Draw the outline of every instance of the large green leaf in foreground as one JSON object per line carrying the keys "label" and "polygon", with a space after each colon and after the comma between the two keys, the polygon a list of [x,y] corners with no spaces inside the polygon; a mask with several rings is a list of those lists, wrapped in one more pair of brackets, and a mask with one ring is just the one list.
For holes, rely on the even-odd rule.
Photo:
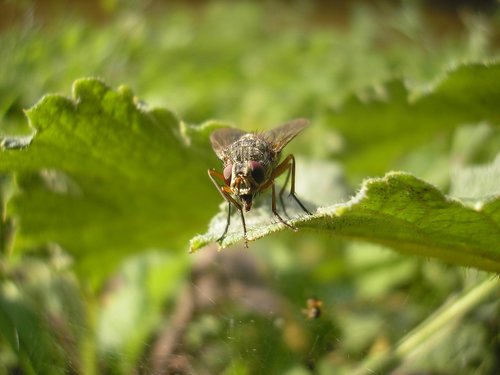
{"label": "large green leaf in foreground", "polygon": [[[382,178],[367,179],[358,194],[347,202],[318,209],[312,216],[303,215],[291,221],[296,227],[344,238],[364,240],[390,246],[402,252],[415,255],[437,258],[449,263],[465,266],[470,266],[489,271],[500,272],[500,197],[477,203],[471,208],[459,201],[445,196],[435,187],[409,174],[393,172]],[[196,250],[220,237],[227,215],[222,212],[213,219],[208,233],[194,238],[191,242],[191,251]],[[266,214],[259,211],[260,217],[253,220],[268,223],[249,228],[248,239],[253,240],[263,237],[273,232],[290,229],[279,223],[271,223],[268,209]],[[224,248],[242,239],[242,229],[237,218],[232,221],[232,229],[221,244]]]}
{"label": "large green leaf in foreground", "polygon": [[[87,260],[104,272],[106,263],[113,265],[129,252],[153,247],[185,249],[187,241],[196,228],[203,228],[212,210],[206,208],[212,204],[215,210],[218,197],[206,175],[206,169],[213,165],[208,156],[208,140],[206,147],[189,148],[190,139],[186,134],[188,130],[171,112],[163,109],[148,109],[139,104],[127,88],[112,90],[96,79],[81,79],[74,84],[74,100],[58,95],[48,95],[27,112],[31,127],[37,131],[34,137],[4,139],[0,158],[0,172],[17,172],[17,183],[21,192],[9,202],[10,213],[19,219],[16,249],[32,249],[46,243],[57,243],[77,257],[79,266]],[[200,127],[197,132],[199,139],[208,139],[209,125]]]}

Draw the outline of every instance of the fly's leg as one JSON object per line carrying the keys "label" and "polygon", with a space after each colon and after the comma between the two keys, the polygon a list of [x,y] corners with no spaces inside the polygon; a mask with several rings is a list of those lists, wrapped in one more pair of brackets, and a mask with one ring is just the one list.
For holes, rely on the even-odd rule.
{"label": "fly's leg", "polygon": [[223,234],[217,239],[217,242],[221,243],[223,239],[224,239],[226,235],[230,224],[231,210],[231,204],[228,200],[228,212],[226,224]]}
{"label": "fly's leg", "polygon": [[[243,235],[245,243],[245,247],[248,248],[248,244],[247,233],[246,225],[243,208],[230,194],[231,192],[229,186],[221,186],[220,189],[221,193],[226,200],[231,204],[232,203],[239,211],[240,212],[243,229]],[[227,228],[229,227],[229,219],[226,225],[226,229],[221,238],[221,242],[225,236],[227,232]],[[228,212],[229,210],[230,212],[230,206],[229,208]]]}
{"label": "fly's leg", "polygon": [[284,184],[280,192],[280,199],[282,202],[282,196],[287,182],[291,174],[291,186],[289,196],[292,196],[294,199],[303,210],[305,212],[310,215],[312,214],[303,204],[298,198],[295,194],[295,160],[294,156],[290,153],[281,164],[288,164],[288,174]]}
{"label": "fly's leg", "polygon": [[217,240],[220,244],[225,237],[227,233],[230,223],[231,207],[231,203],[240,211],[243,228],[243,232],[245,243],[245,247],[248,248],[247,232],[243,209],[241,205],[231,196],[231,192],[230,187],[226,184],[220,187],[215,178],[217,177],[225,182],[224,176],[219,172],[212,169],[208,169],[208,174],[210,178],[223,198],[228,202],[228,215],[226,224],[225,229],[222,235]]}
{"label": "fly's leg", "polygon": [[272,185],[272,211],[274,215],[278,218],[280,222],[284,224],[290,228],[295,231],[299,230],[294,226],[285,221],[279,214],[277,211],[276,206],[275,186],[274,182]]}
{"label": "fly's leg", "polygon": [[266,189],[272,184],[274,184],[274,179],[278,177],[286,171],[288,172],[285,182],[279,194],[281,203],[284,207],[283,197],[282,197],[290,176],[291,178],[291,186],[289,196],[292,196],[297,203],[307,214],[312,215],[312,214],[302,203],[295,194],[295,162],[294,155],[290,154],[276,167],[273,173],[267,182],[261,187],[261,191]]}
{"label": "fly's leg", "polygon": [[288,169],[287,175],[286,177],[282,187],[279,193],[279,196],[280,202],[282,206],[284,214],[289,218],[291,217],[287,214],[287,213],[285,204],[283,198],[283,194],[286,187],[288,183],[288,181],[290,177],[291,171],[293,169],[289,168]]}

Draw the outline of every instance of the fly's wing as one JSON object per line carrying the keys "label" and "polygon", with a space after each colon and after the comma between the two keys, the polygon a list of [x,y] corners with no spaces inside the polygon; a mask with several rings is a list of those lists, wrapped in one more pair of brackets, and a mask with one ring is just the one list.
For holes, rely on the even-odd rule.
{"label": "fly's wing", "polygon": [[218,129],[211,133],[210,138],[213,150],[219,159],[223,160],[224,154],[225,149],[230,145],[242,137],[246,132],[239,129],[233,128],[222,128]]}
{"label": "fly's wing", "polygon": [[292,120],[277,127],[273,129],[267,131],[261,134],[261,137],[265,140],[270,144],[273,151],[277,153],[279,152],[296,136],[305,128],[309,125],[309,120],[301,118]]}

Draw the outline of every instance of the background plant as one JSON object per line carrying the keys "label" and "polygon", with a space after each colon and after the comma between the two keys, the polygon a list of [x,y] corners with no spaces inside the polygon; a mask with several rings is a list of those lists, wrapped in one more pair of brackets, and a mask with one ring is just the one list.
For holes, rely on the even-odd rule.
{"label": "background plant", "polygon": [[[496,50],[497,24],[494,13],[462,11],[451,28],[429,21],[435,13],[415,1],[389,7],[354,3],[344,9],[325,9],[306,3],[209,3],[199,8],[130,2],[115,9],[107,1],[105,21],[69,16],[55,6],[53,17],[8,25],[2,32],[0,88],[3,148],[0,163],[2,193],[0,327],[0,370],[6,373],[143,373],[174,368],[189,373],[325,373],[375,369],[383,373],[400,366],[400,371],[427,370],[455,373],[494,373],[498,368],[498,288],[486,272],[401,255],[376,245],[327,236],[321,226],[298,234],[281,232],[252,243],[249,251],[229,250],[216,254],[214,246],[188,256],[188,239],[205,230],[221,199],[206,177],[206,168],[219,166],[207,142],[210,130],[229,122],[246,129],[265,128],[297,116],[311,117],[313,126],[289,147],[299,159],[299,194],[310,202],[325,207],[350,200],[366,177],[382,176],[393,169],[411,172],[424,184],[467,207],[487,206],[497,215],[499,133]],[[307,322],[301,311],[311,296],[323,299],[325,307],[322,319]],[[22,110],[39,103],[26,114],[36,133],[33,139]],[[255,230],[266,229],[269,223],[257,215]],[[29,15],[35,5],[27,2],[18,14]],[[494,243],[494,230],[477,237]],[[495,260],[499,248],[481,247]],[[106,83],[93,79],[74,80],[83,77],[101,77]]]}

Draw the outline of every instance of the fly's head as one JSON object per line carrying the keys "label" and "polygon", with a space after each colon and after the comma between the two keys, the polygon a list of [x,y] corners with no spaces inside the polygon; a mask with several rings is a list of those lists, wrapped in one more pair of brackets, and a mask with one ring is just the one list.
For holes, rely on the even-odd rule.
{"label": "fly's head", "polygon": [[264,164],[260,162],[251,160],[253,161],[226,163],[223,173],[226,184],[230,187],[232,194],[240,200],[246,212],[251,209],[254,197],[258,194],[267,174]]}

